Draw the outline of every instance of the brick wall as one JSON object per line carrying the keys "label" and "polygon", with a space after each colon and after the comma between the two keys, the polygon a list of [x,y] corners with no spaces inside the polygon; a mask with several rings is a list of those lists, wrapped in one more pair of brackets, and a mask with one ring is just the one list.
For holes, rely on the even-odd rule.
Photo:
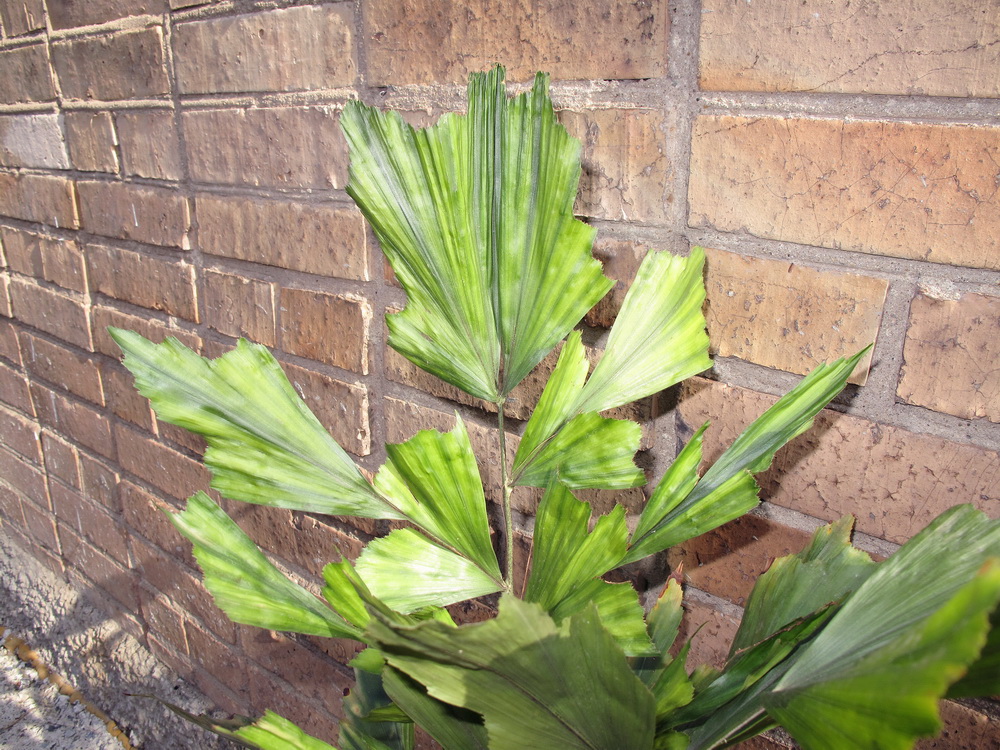
{"label": "brick wall", "polygon": [[[631,412],[644,422],[644,465],[657,478],[694,426],[711,417],[710,456],[815,364],[876,342],[870,368],[762,478],[766,502],[758,512],[671,552],[670,563],[684,563],[689,595],[688,631],[703,623],[693,658],[719,658],[753,580],[773,557],[800,549],[814,526],[849,512],[858,516],[859,545],[884,555],[950,504],[968,501],[1000,517],[1000,240],[1000,8],[989,0],[847,2],[643,0],[634,3],[398,0],[323,3],[239,0],[0,0],[0,519],[4,534],[75,584],[98,594],[124,626],[227,711],[258,712],[270,707],[330,738],[348,678],[346,645],[265,633],[229,623],[201,588],[189,550],[160,513],[208,484],[197,439],[157,420],[134,391],[104,327],[117,324],[158,340],[169,334],[214,357],[242,335],[273,347],[293,382],[341,444],[370,471],[379,467],[385,442],[404,440],[421,426],[446,427],[458,408],[494,477],[489,413],[385,349],[382,315],[405,303],[358,212],[344,193],[347,159],[337,115],[351,97],[395,107],[420,124],[462,105],[466,74],[501,61],[515,83],[548,70],[561,120],[583,143],[585,167],[576,211],[600,232],[595,252],[619,285],[585,321],[597,334],[608,327],[646,248],[709,247],[707,315],[717,361],[713,372]],[[237,521],[296,574],[315,576],[337,545],[350,557],[384,526],[228,503]],[[947,736],[924,747],[983,747],[1000,742],[1000,726],[985,706],[949,706]],[[523,385],[519,404],[529,404],[540,390],[540,376]],[[633,513],[644,499],[637,490],[621,498]],[[517,509],[530,517],[534,499],[526,494]]]}

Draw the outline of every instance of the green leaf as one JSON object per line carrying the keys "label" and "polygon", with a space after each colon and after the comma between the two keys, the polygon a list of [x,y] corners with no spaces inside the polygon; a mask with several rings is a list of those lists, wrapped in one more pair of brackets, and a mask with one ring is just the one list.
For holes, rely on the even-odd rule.
{"label": "green leaf", "polygon": [[448,704],[430,697],[424,687],[411,678],[397,670],[387,667],[384,674],[385,689],[397,704],[423,729],[443,747],[449,750],[487,750],[488,740],[482,717],[471,711]]}
{"label": "green leaf", "polygon": [[126,355],[123,363],[135,375],[137,389],[150,400],[159,418],[202,435],[208,443],[204,461],[213,473],[212,487],[232,499],[300,510],[378,518],[400,519],[401,515],[380,498],[340,446],[328,434],[298,396],[272,355],[263,347],[240,339],[235,349],[214,360],[203,359],[172,337],[157,345],[132,332],[111,328],[110,333]]}
{"label": "green leaf", "polygon": [[644,614],[636,591],[630,583],[611,583],[596,578],[580,584],[551,610],[551,615],[559,622],[587,610],[591,605],[596,607],[602,624],[625,655],[631,657],[651,656],[658,654],[648,635],[645,625]]}
{"label": "green leaf", "polygon": [[475,396],[499,403],[612,286],[590,254],[594,231],[573,217],[572,210],[580,174],[579,145],[558,123],[548,97],[548,78],[539,73],[530,92],[507,100],[502,67],[469,77],[468,115],[446,114],[435,126],[415,131],[395,112],[383,113],[354,101],[348,104],[340,119],[351,151],[350,179],[347,189],[372,226],[408,298],[407,308],[388,318],[390,345],[421,367]]}
{"label": "green leaf", "polygon": [[379,720],[378,715],[387,713],[395,718],[399,712],[386,692],[383,683],[383,672],[373,673],[365,669],[355,667],[355,684],[343,703],[344,717],[341,721],[339,740],[342,750],[414,750],[414,724],[407,718],[403,720]]}
{"label": "green leaf", "polygon": [[655,656],[633,660],[633,670],[648,688],[656,683],[665,667],[674,661],[668,653],[678,635],[683,615],[681,586],[675,578],[670,577],[646,619],[647,632],[656,652]]}
{"label": "green leaf", "polygon": [[990,630],[985,645],[976,661],[971,664],[967,673],[957,682],[950,687],[947,694],[947,698],[965,698],[995,696],[1000,694],[1000,606],[993,611],[990,620]]}
{"label": "green leaf", "polygon": [[654,710],[653,697],[631,672],[623,655],[602,625],[595,607],[568,619],[559,626],[537,605],[504,596],[496,619],[455,629],[432,623],[406,628],[381,615],[374,618],[368,632],[386,653],[387,662],[427,687],[430,696],[483,714],[491,748],[505,750],[540,747],[620,750],[625,747],[636,750],[652,747]]}
{"label": "green leaf", "polygon": [[503,584],[466,558],[434,543],[412,529],[401,529],[370,542],[356,562],[356,570],[373,595],[390,607],[404,613],[413,612],[427,606],[442,606],[496,592],[503,588]]}
{"label": "green leaf", "polygon": [[269,629],[330,637],[361,639],[361,632],[301,586],[291,581],[272,564],[242,530],[205,493],[197,493],[189,499],[185,511],[169,515],[174,524],[194,545],[194,554],[204,573],[204,583],[219,607],[235,622]]}
{"label": "green leaf", "polygon": [[327,564],[323,569],[323,574],[325,585],[322,590],[323,596],[338,613],[349,623],[362,630],[366,627],[370,617],[364,601],[358,593],[358,586],[364,586],[348,560],[342,560],[336,563]]}

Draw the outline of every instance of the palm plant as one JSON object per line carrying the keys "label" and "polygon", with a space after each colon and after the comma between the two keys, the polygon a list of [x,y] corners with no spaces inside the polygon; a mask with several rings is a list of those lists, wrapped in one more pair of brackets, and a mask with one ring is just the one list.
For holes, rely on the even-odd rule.
{"label": "palm plant", "polygon": [[[459,415],[451,432],[424,431],[386,450],[386,462],[370,482],[307,410],[267,349],[244,341],[216,360],[205,360],[171,338],[158,346],[127,330],[112,331],[141,390],[161,418],[205,436],[213,488],[228,498],[297,510],[402,522],[396,530],[369,543],[354,564],[344,559],[326,566],[321,599],[277,569],[210,497],[198,492],[172,521],[190,541],[216,603],[236,622],[274,630],[357,640],[368,646],[353,662],[357,677],[338,741],[340,748],[412,748],[416,723],[445,748],[713,748],[730,746],[780,724],[807,748],[903,748],[939,728],[936,704],[944,696],[988,695],[1000,691],[996,606],[1000,596],[1000,524],[968,506],[952,508],[881,564],[851,546],[849,517],[818,530],[804,552],[779,560],[757,581],[724,670],[685,667],[688,644],[675,644],[681,620],[681,587],[671,579],[648,613],[630,584],[605,581],[607,573],[697,536],[750,511],[759,501],[755,478],[843,387],[865,352],[820,366],[753,423],[701,476],[703,426],[685,446],[654,489],[631,531],[622,505],[598,518],[573,492],[584,488],[625,489],[647,481],[632,460],[640,442],[640,425],[601,414],[658,392],[710,367],[704,317],[703,252],[696,247],[686,258],[652,251],[645,258],[592,373],[576,325],[612,286],[590,252],[594,231],[571,214],[580,174],[579,145],[558,125],[541,73],[529,92],[508,99],[502,69],[471,76],[467,114],[448,114],[428,129],[414,130],[398,115],[352,102],[341,117],[351,150],[350,193],[371,224],[408,298],[405,309],[388,317],[389,345],[432,374],[495,407],[501,466],[499,555],[493,546],[486,496],[466,427]],[[251,748],[331,748],[270,712],[256,723],[197,721]],[[561,342],[558,360],[508,466],[506,412],[511,391]],[[515,591],[511,495],[527,487],[542,488],[525,588]],[[498,604],[495,619],[457,626],[446,608],[479,596]]]}

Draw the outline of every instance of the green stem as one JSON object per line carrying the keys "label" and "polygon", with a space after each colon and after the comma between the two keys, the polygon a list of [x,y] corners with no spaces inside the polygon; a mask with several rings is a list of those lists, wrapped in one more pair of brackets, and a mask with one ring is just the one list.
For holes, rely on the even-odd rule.
{"label": "green stem", "polygon": [[507,474],[507,458],[504,419],[504,402],[498,403],[499,455],[503,498],[504,528],[504,536],[506,548],[505,558],[506,572],[505,578],[508,590],[513,588],[513,553],[514,549],[513,524],[511,502],[511,488],[508,483]]}

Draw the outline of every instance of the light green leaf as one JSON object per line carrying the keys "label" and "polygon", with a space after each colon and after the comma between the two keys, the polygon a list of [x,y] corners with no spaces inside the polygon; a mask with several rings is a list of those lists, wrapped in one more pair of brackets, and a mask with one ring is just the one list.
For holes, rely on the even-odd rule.
{"label": "light green leaf", "polygon": [[364,585],[353,569],[351,563],[347,559],[334,563],[329,563],[323,569],[323,575],[325,582],[322,592],[323,596],[338,613],[349,623],[362,630],[366,627],[370,617],[364,601],[358,593],[358,587]]}
{"label": "light green leaf", "polygon": [[449,750],[487,750],[488,744],[487,734],[481,716],[471,711],[445,703],[429,696],[425,688],[413,679],[395,669],[387,667],[384,673],[384,682],[386,690],[396,703],[423,729],[443,747]]}
{"label": "light green leaf", "polygon": [[232,719],[218,719],[205,715],[195,715],[178,706],[153,696],[139,696],[153,698],[186,720],[210,732],[228,738],[236,745],[254,750],[337,750],[335,747],[307,734],[291,722],[272,711],[267,711],[256,722],[244,717]]}
{"label": "light green leaf", "polygon": [[427,606],[442,606],[496,592],[503,588],[503,583],[485,572],[472,561],[434,543],[412,529],[401,529],[370,542],[356,562],[356,570],[373,595],[390,607],[404,613],[413,612]]}
{"label": "light green leaf", "polygon": [[691,645],[689,640],[681,649],[676,658],[669,662],[666,667],[659,672],[651,688],[653,694],[656,701],[656,713],[658,725],[658,733],[662,731],[659,725],[666,723],[676,710],[690,703],[694,695],[694,684],[685,671],[687,656]]}
{"label": "light green leaf", "polygon": [[646,686],[655,685],[665,667],[673,661],[669,652],[678,635],[683,615],[681,586],[675,578],[670,577],[653,607],[645,618],[648,634],[656,652],[653,656],[633,660],[633,670]]}
{"label": "light green leaf", "polygon": [[1000,607],[994,609],[990,619],[990,630],[985,645],[976,661],[971,664],[967,673],[949,688],[947,698],[986,697],[1000,695]]}
{"label": "light green leaf", "polygon": [[171,337],[158,346],[131,331],[108,329],[125,354],[124,364],[135,376],[137,389],[150,400],[159,417],[203,436],[208,444],[204,461],[213,473],[212,486],[229,498],[262,504],[321,513],[397,519],[403,517],[380,498],[340,446],[331,438],[295,392],[276,361],[265,348],[240,339],[236,349],[214,360],[204,359]]}
{"label": "light green leaf", "polygon": [[205,493],[197,493],[189,499],[185,511],[169,515],[174,524],[194,545],[194,554],[204,573],[204,583],[219,607],[235,622],[270,629],[339,638],[361,639],[361,631],[349,623],[301,586],[291,581],[272,564],[242,530]]}
{"label": "light green leaf", "polygon": [[530,92],[507,100],[502,67],[470,77],[468,115],[448,114],[432,127],[414,131],[396,112],[384,113],[351,101],[340,118],[352,155],[348,190],[372,226],[409,299],[405,310],[388,318],[389,344],[421,367],[477,397],[499,403],[612,286],[590,254],[594,231],[573,217],[572,210],[580,175],[579,145],[558,123],[547,95],[548,79],[539,73]]}
{"label": "light green leaf", "polygon": [[491,747],[497,750],[522,750],[527,747],[577,748],[591,750],[642,750],[653,746],[654,698],[630,670],[623,655],[602,625],[595,608],[570,618],[559,626],[537,605],[506,596],[502,598],[497,619],[456,629],[433,623],[412,627],[401,626],[382,616],[374,617],[368,632],[385,652],[388,663],[426,686],[431,695],[441,700],[483,714]]}
{"label": "light green leaf", "polygon": [[602,624],[627,657],[654,656],[657,652],[648,635],[645,625],[644,614],[636,591],[630,583],[611,583],[596,578],[580,584],[553,608],[551,613],[558,623],[586,610],[592,605],[596,607]]}

